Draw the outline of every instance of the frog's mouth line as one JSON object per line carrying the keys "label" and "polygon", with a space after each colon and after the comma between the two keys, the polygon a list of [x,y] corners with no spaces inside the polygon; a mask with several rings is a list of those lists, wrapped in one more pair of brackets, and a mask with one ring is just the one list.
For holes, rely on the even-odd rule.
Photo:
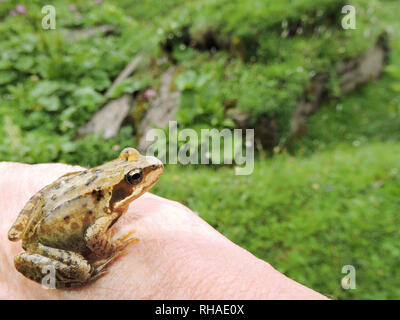
{"label": "frog's mouth line", "polygon": [[160,165],[160,167],[148,174],[149,179],[151,179],[147,186],[144,189],[144,193],[151,189],[156,183],[159,179],[162,174],[163,170],[163,166],[161,167]]}

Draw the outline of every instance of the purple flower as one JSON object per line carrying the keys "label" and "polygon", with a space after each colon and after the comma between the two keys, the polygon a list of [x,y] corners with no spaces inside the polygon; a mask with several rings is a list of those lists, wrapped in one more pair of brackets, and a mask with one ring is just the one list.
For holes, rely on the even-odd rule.
{"label": "purple flower", "polygon": [[76,15],[76,19],[80,21],[81,19],[82,21],[82,17],[83,18],[81,13],[77,13]]}
{"label": "purple flower", "polygon": [[77,9],[75,5],[70,5],[69,8],[70,13],[71,12],[75,12]]}
{"label": "purple flower", "polygon": [[26,13],[26,9],[24,5],[17,5],[16,8],[16,12],[20,14],[24,14]]}
{"label": "purple flower", "polygon": [[157,96],[157,94],[155,90],[151,89],[147,89],[144,93],[144,95],[147,100],[151,100],[153,98]]}
{"label": "purple flower", "polygon": [[10,16],[16,16],[18,14],[17,11],[13,10],[12,9],[9,13]]}
{"label": "purple flower", "polygon": [[95,0],[96,5],[97,4],[101,4],[102,2],[102,0]]}

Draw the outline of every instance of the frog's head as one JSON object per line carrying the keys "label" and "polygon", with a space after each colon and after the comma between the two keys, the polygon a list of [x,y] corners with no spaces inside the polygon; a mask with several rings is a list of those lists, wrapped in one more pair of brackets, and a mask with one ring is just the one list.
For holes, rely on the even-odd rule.
{"label": "frog's head", "polygon": [[116,211],[123,210],[134,200],[150,189],[157,181],[161,175],[164,167],[162,162],[158,159],[154,157],[141,155],[135,148],[124,148],[116,161],[120,170],[119,174],[119,178],[113,186],[111,190],[110,207]]}

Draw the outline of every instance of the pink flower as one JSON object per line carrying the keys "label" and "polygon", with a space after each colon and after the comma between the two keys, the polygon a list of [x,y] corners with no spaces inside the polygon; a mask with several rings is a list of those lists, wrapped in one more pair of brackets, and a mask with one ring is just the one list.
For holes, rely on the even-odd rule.
{"label": "pink flower", "polygon": [[24,14],[26,13],[26,9],[24,5],[17,5],[16,8],[16,12],[20,14]]}
{"label": "pink flower", "polygon": [[155,90],[151,89],[147,89],[144,93],[144,95],[147,100],[151,100],[153,98],[157,96],[157,94]]}
{"label": "pink flower", "polygon": [[70,5],[69,7],[69,11],[72,12],[76,11],[77,9],[75,5]]}
{"label": "pink flower", "polygon": [[81,13],[77,13],[76,15],[76,19],[80,21],[81,19],[82,21],[82,17],[83,18]]}
{"label": "pink flower", "polygon": [[17,11],[13,10],[12,9],[9,13],[10,16],[16,16],[18,14]]}
{"label": "pink flower", "polygon": [[95,0],[95,3],[100,4],[102,3],[102,0]]}

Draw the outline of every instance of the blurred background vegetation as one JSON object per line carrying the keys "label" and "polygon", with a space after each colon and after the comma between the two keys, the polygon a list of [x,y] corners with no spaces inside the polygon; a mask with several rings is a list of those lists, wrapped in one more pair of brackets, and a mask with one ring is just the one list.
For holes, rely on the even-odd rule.
{"label": "blurred background vegetation", "polygon": [[[258,0],[98,0],[52,1],[57,11],[57,30],[43,30],[41,9],[48,1],[0,0],[0,160],[31,163],[54,162],[94,166],[116,157],[123,146],[137,146],[140,124],[161,89],[160,77],[173,66],[171,90],[179,92],[180,100],[175,116],[180,128],[219,128],[251,127],[256,128],[257,150],[254,173],[248,176],[237,176],[233,166],[189,166],[169,165],[153,192],[187,205],[227,237],[292,278],[332,298],[343,299],[400,299],[399,263],[400,157],[400,5],[398,1],[355,0],[350,3],[356,7],[356,30],[344,30],[341,26],[343,0],[286,0],[280,1]],[[379,77],[345,93],[336,71],[340,63],[354,61],[377,43],[384,38],[385,65]],[[79,134],[79,130],[109,101],[126,94],[135,98],[135,106],[114,136],[106,140],[101,134]],[[307,89],[320,74],[326,75],[323,93],[316,112],[308,115],[306,130],[292,134],[290,123],[300,100],[312,101],[314,92]],[[130,76],[117,85],[108,96],[104,94],[128,63],[140,53],[146,61]],[[343,290],[340,284],[344,265],[354,265],[357,273],[356,290]],[[259,128],[267,135],[257,136]]]}

